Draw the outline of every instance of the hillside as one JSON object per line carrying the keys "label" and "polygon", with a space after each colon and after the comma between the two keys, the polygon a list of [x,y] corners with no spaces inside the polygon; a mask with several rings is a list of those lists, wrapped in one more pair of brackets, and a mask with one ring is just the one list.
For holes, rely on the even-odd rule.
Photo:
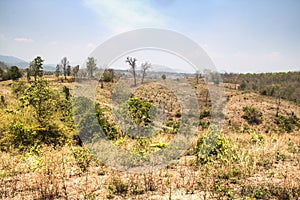
{"label": "hillside", "polygon": [[[85,148],[80,146],[72,114],[78,111],[76,106],[72,108],[72,101],[77,102],[69,97],[75,89],[71,77],[64,81],[53,76],[46,76],[48,82],[28,83],[23,79],[18,82],[8,81],[0,81],[0,94],[1,98],[0,109],[0,145],[1,149],[0,180],[0,197],[4,199],[191,199],[300,199],[299,181],[300,143],[300,107],[296,102],[281,98],[280,105],[277,97],[264,95],[250,90],[238,90],[235,83],[228,81],[224,84],[227,100],[222,130],[218,131],[209,128],[211,115],[211,101],[203,78],[197,84],[194,78],[185,79],[195,91],[200,108],[199,128],[193,143],[183,156],[159,170],[140,173],[121,172],[106,166]],[[113,103],[112,98],[118,82],[103,82],[98,84],[96,98],[96,114],[111,144],[136,155],[147,156],[164,149],[176,136],[179,127],[183,124],[181,114],[182,105],[175,93],[162,84],[146,82],[138,87],[130,97],[136,107],[129,107],[130,119],[142,125],[154,122],[155,134],[148,138],[138,137],[124,134],[112,108]],[[50,95],[44,101],[47,105],[40,115],[45,117],[40,122],[36,116],[35,107],[27,104],[34,93],[38,99],[40,94]],[[145,109],[148,105],[157,109],[160,114],[155,116],[158,120],[154,120],[151,115],[138,116],[134,111],[139,105]],[[88,114],[89,100],[80,99],[87,105],[85,110],[81,111]],[[87,117],[86,119],[91,130],[94,122]],[[208,142],[210,137],[215,137],[215,146]],[[76,87],[81,87],[84,83],[79,81]],[[39,87],[43,91],[37,93]],[[121,83],[121,88],[126,88]]]}

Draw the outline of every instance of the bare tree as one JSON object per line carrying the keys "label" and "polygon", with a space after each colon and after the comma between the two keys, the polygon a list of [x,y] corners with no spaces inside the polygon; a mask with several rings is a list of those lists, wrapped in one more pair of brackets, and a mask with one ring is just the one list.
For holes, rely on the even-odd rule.
{"label": "bare tree", "polygon": [[151,64],[147,62],[141,64],[142,74],[141,84],[145,83],[144,82],[144,79],[146,75],[146,71],[151,67]]}
{"label": "bare tree", "polygon": [[66,81],[67,77],[66,79],[67,73],[67,69],[69,65],[69,61],[68,61],[67,57],[63,57],[61,61],[61,65],[65,79]]}
{"label": "bare tree", "polygon": [[136,63],[137,59],[136,58],[128,57],[127,56],[126,62],[128,62],[131,68],[131,70],[130,68],[132,75],[133,73],[134,82],[134,86],[138,85],[136,83]]}

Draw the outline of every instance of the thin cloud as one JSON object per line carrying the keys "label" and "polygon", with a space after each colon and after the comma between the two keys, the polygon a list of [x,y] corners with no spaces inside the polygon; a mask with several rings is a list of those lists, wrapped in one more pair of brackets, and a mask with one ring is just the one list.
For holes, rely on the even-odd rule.
{"label": "thin cloud", "polygon": [[33,42],[33,40],[29,38],[16,38],[13,40],[19,42],[28,43]]}
{"label": "thin cloud", "polygon": [[167,24],[168,18],[157,11],[152,6],[149,2],[145,1],[141,1],[135,0],[131,1],[113,0],[104,0],[100,1],[96,0],[85,0],[85,6],[94,11],[99,16],[101,21],[113,32],[116,32],[128,30],[135,28],[148,27],[158,27],[163,26]]}

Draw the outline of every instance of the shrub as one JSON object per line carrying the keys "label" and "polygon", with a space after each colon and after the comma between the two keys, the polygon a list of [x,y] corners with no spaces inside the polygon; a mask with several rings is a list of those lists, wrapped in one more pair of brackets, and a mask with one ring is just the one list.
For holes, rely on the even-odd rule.
{"label": "shrub", "polygon": [[30,128],[25,127],[22,123],[18,122],[16,122],[9,127],[7,138],[8,141],[7,142],[15,148],[19,148],[21,150],[25,149],[29,146],[33,145],[36,141],[37,140],[36,135],[37,137],[37,132]]}
{"label": "shrub", "polygon": [[280,128],[289,133],[292,132],[295,127],[300,127],[300,123],[299,120],[293,112],[289,114],[288,115],[287,117],[283,116],[279,116],[275,118],[275,122]]}
{"label": "shrub", "polygon": [[92,156],[88,150],[84,148],[80,147],[75,147],[77,148],[72,148],[72,154],[74,157],[77,165],[81,170],[83,172],[87,171],[88,167],[89,167],[92,160]]}
{"label": "shrub", "polygon": [[197,163],[201,164],[205,164],[213,162],[217,160],[226,161],[226,157],[228,152],[229,147],[228,144],[229,142],[224,138],[220,136],[217,132],[210,130],[211,134],[205,137],[200,137],[198,140],[195,148],[196,152],[197,159]]}
{"label": "shrub", "polygon": [[130,98],[127,103],[128,103],[129,114],[130,114],[133,121],[135,123],[140,126],[145,126],[149,125],[152,121],[153,117],[150,112],[151,110],[151,108],[155,108],[150,102],[141,100],[137,98]]}
{"label": "shrub", "polygon": [[112,69],[105,69],[102,75],[102,78],[101,79],[105,82],[113,82],[115,74],[114,70]]}
{"label": "shrub", "polygon": [[243,118],[250,124],[261,124],[262,122],[262,113],[260,111],[253,107],[251,107],[245,106],[247,107],[243,107],[244,115],[241,117]]}

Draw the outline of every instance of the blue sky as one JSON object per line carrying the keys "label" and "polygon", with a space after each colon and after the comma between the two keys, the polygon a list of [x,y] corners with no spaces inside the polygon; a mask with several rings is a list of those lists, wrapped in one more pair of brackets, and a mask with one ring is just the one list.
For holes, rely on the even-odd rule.
{"label": "blue sky", "polygon": [[16,56],[28,61],[32,60],[35,56],[40,55],[44,58],[46,63],[54,64],[59,63],[62,57],[67,56],[72,64],[81,64],[97,46],[114,35],[127,31],[139,28],[161,28],[173,30],[183,34],[195,41],[205,50],[214,62],[220,72],[256,72],[300,70],[300,0],[213,0],[209,1],[203,0],[127,0],[38,0],[0,0],[0,54]]}

